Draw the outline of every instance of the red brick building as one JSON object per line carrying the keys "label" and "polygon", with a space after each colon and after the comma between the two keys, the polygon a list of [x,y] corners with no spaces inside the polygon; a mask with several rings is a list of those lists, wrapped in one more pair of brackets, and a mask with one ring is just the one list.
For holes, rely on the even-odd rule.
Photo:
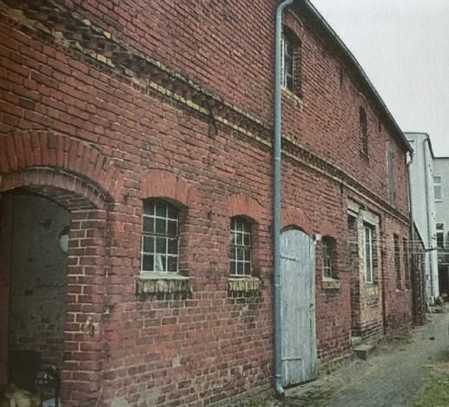
{"label": "red brick building", "polygon": [[[33,383],[22,374],[52,363],[61,371],[63,406],[201,406],[271,386],[273,373],[272,274],[272,165],[274,18],[277,1],[206,0],[181,2],[54,0],[5,0],[0,6],[0,321],[0,383],[13,379]],[[309,264],[314,264],[311,289],[313,345],[321,365],[351,354],[351,337],[374,338],[412,322],[412,301],[407,248],[409,232],[406,156],[409,144],[355,59],[309,3],[298,0],[284,15],[283,66],[282,221],[286,237],[311,241]]]}

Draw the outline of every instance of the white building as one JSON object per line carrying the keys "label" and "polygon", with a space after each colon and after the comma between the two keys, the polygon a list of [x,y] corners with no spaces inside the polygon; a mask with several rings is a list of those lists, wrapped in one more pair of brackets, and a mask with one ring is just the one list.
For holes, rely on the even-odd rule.
{"label": "white building", "polygon": [[419,232],[423,239],[426,251],[425,262],[426,290],[427,303],[432,303],[439,295],[438,261],[436,231],[436,218],[433,163],[435,158],[432,147],[429,135],[425,133],[411,133],[404,133],[414,150],[413,159],[410,166],[411,194],[412,215]]}
{"label": "white building", "polygon": [[433,159],[434,179],[434,191],[435,199],[436,221],[436,241],[438,249],[438,257],[439,279],[440,293],[449,295],[449,213],[449,157],[437,157]]}

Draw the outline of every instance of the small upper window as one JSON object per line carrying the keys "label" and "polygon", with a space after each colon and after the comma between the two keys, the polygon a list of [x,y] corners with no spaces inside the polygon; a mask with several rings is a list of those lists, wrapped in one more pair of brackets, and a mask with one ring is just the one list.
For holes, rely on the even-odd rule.
{"label": "small upper window", "polygon": [[362,152],[366,155],[368,155],[368,125],[366,112],[364,108],[360,106],[359,112],[360,132],[362,147]]}
{"label": "small upper window", "polygon": [[156,199],[144,200],[144,207],[142,223],[141,262],[141,270],[153,272],[177,272],[179,264],[179,243],[178,239],[179,229],[179,210],[175,206],[164,200]]}
{"label": "small upper window", "polygon": [[434,190],[435,200],[437,201],[441,201],[442,199],[442,177],[440,176],[435,176],[433,177],[434,185]]}
{"label": "small upper window", "polygon": [[335,273],[333,261],[334,254],[334,250],[335,242],[333,238],[327,236],[323,237],[321,244],[322,246],[323,278],[327,279],[331,279],[335,278]]}
{"label": "small upper window", "polygon": [[300,68],[301,66],[300,45],[299,41],[292,32],[287,29],[284,29],[281,48],[282,56],[282,86],[292,92],[300,94],[301,71]]}
{"label": "small upper window", "polygon": [[240,276],[251,275],[252,269],[252,223],[243,217],[239,216],[231,219],[230,244],[230,251],[229,255],[230,263],[230,274]]}

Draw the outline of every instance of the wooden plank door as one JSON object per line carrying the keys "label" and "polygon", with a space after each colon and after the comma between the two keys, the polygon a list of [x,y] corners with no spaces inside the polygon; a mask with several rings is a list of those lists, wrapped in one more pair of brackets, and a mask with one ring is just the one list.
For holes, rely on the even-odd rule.
{"label": "wooden plank door", "polygon": [[282,323],[283,327],[282,338],[282,347],[283,385],[286,386],[298,384],[310,381],[317,377],[317,363],[315,313],[315,246],[312,238],[300,230],[286,230],[281,237],[281,267],[282,301]]}

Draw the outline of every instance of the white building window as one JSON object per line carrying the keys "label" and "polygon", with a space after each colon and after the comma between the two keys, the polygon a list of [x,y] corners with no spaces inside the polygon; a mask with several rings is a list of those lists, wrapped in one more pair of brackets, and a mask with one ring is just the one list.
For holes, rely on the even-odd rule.
{"label": "white building window", "polygon": [[294,87],[294,46],[293,42],[292,37],[288,32],[284,32],[282,36],[282,86],[291,91],[293,91]]}
{"label": "white building window", "polygon": [[435,200],[438,201],[442,201],[442,177],[440,176],[435,176],[433,177],[434,185],[434,192]]}
{"label": "white building window", "polygon": [[144,206],[142,224],[141,265],[141,272],[177,272],[179,260],[179,243],[178,239],[179,229],[179,211],[175,206],[164,200],[156,199],[144,200]]}
{"label": "white building window", "polygon": [[230,250],[229,254],[230,264],[230,274],[240,276],[251,275],[252,267],[252,234],[251,232],[252,226],[251,222],[243,217],[239,216],[231,219],[230,242]]}
{"label": "white building window", "polygon": [[364,228],[364,260],[363,258],[364,264],[364,277],[366,283],[374,283],[374,263],[373,259],[374,255],[374,228],[372,225],[364,223]]}

